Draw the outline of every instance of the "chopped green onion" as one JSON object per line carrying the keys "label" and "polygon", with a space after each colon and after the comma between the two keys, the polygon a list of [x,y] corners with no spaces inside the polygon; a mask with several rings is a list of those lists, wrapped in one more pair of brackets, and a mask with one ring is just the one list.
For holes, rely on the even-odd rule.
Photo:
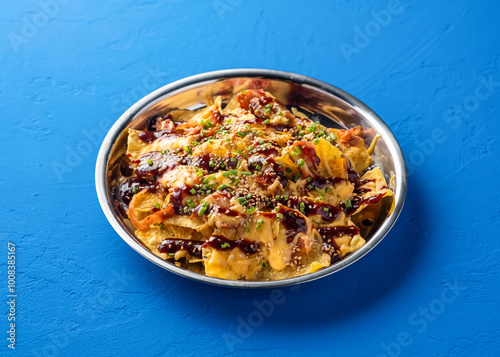
{"label": "chopped green onion", "polygon": [[161,208],[161,204],[159,203],[155,203],[155,207],[156,209],[160,209]]}
{"label": "chopped green onion", "polygon": [[299,210],[303,213],[305,213],[305,204],[304,202],[300,202],[299,206]]}
{"label": "chopped green onion", "polygon": [[331,132],[330,135],[330,136],[333,140],[337,140],[337,135],[336,137],[335,133]]}
{"label": "chopped green onion", "polygon": [[346,208],[351,208],[352,206],[352,204],[350,200],[349,199],[345,199],[344,202]]}
{"label": "chopped green onion", "polygon": [[246,198],[244,197],[239,197],[238,200],[240,204],[245,205],[247,202]]}
{"label": "chopped green onion", "polygon": [[147,161],[150,166],[154,165],[153,164],[153,163],[152,159],[148,159],[148,161]]}
{"label": "chopped green onion", "polygon": [[243,137],[247,136],[246,135],[246,133],[242,132],[238,132],[238,136]]}
{"label": "chopped green onion", "polygon": [[268,120],[267,118],[263,123],[263,124],[268,125],[270,122],[269,118]]}
{"label": "chopped green onion", "polygon": [[208,202],[204,202],[201,207],[199,211],[200,216],[201,215],[204,215],[206,213],[208,206]]}
{"label": "chopped green onion", "polygon": [[318,145],[320,141],[320,140],[316,138],[313,142],[314,145]]}
{"label": "chopped green onion", "polygon": [[300,158],[297,162],[297,166],[299,167],[303,167],[305,163],[304,159]]}
{"label": "chopped green onion", "polygon": [[312,188],[313,188],[311,184],[310,184],[307,186],[310,191]]}
{"label": "chopped green onion", "polygon": [[247,175],[247,176],[251,175],[251,172],[246,171],[242,171],[238,173],[241,175]]}
{"label": "chopped green onion", "polygon": [[192,200],[189,199],[185,202],[187,203],[189,207],[194,208],[195,206],[195,205]]}
{"label": "chopped green onion", "polygon": [[315,190],[320,193],[320,194],[324,196],[325,194],[322,190],[317,187],[315,187]]}
{"label": "chopped green onion", "polygon": [[197,141],[193,141],[192,143],[191,141],[192,146],[197,146],[199,143]]}
{"label": "chopped green onion", "polygon": [[229,244],[227,243],[223,243],[221,246],[221,248],[225,248],[229,247]]}
{"label": "chopped green onion", "polygon": [[217,189],[217,190],[221,190],[224,189],[229,188],[229,186],[225,184],[220,185]]}
{"label": "chopped green onion", "polygon": [[137,193],[137,186],[134,186],[132,189],[132,193],[135,194]]}
{"label": "chopped green onion", "polygon": [[257,221],[256,229],[258,229],[256,230],[260,229],[261,225],[262,227],[263,221],[264,220],[260,219],[258,220]]}
{"label": "chopped green onion", "polygon": [[238,173],[238,171],[233,169],[230,169],[229,172],[231,175],[237,175]]}
{"label": "chopped green onion", "polygon": [[277,215],[276,215],[278,220],[284,219],[283,218],[283,214],[281,213],[277,213]]}
{"label": "chopped green onion", "polygon": [[327,207],[323,207],[323,211],[328,212],[329,210]]}
{"label": "chopped green onion", "polygon": [[214,161],[210,160],[209,162],[209,166],[212,168],[216,166],[215,165]]}

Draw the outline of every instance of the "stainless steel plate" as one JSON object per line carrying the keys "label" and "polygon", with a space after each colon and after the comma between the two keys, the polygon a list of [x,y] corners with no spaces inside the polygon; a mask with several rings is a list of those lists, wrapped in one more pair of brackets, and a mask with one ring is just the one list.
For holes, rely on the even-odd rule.
{"label": "stainless steel plate", "polygon": [[[109,222],[123,240],[144,257],[167,270],[190,279],[221,286],[248,288],[269,288],[297,284],[317,279],[333,273],[355,262],[375,247],[391,229],[402,209],[406,193],[407,181],[405,161],[400,147],[395,137],[387,126],[373,111],[360,101],[347,93],[329,84],[301,75],[281,71],[254,69],[232,69],[205,73],[186,78],[164,86],[141,99],[124,113],[111,128],[101,146],[96,165],[96,188],[100,204]],[[382,220],[370,234],[365,245],[355,252],[326,268],[307,275],[276,281],[241,281],[227,280],[206,276],[183,269],[156,256],[135,237],[133,228],[128,219],[123,219],[113,202],[111,191],[117,162],[124,152],[128,128],[144,129],[148,118],[169,108],[194,109],[205,105],[208,97],[220,96],[226,100],[234,93],[244,89],[261,89],[267,90],[277,97],[283,104],[314,113],[313,118],[319,120],[324,126],[349,128],[358,125],[375,129],[383,137],[378,141],[374,154],[375,164],[380,167],[387,179],[394,175],[395,179],[390,183],[394,193],[394,209],[391,215]]]}

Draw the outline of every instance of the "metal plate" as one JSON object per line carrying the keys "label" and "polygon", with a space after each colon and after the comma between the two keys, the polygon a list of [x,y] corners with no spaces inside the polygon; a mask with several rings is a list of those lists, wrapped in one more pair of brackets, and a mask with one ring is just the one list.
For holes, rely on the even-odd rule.
{"label": "metal plate", "polygon": [[[109,222],[122,239],[141,255],[159,266],[176,274],[198,281],[221,286],[247,288],[271,288],[292,285],[314,280],[338,271],[355,262],[375,247],[385,236],[394,224],[403,206],[407,184],[406,166],[401,149],[395,137],[387,126],[373,111],[360,101],[347,93],[329,84],[301,75],[281,71],[254,69],[232,69],[205,73],[186,78],[167,85],[142,98],[124,113],[111,128],[103,142],[98,155],[96,166],[96,188],[100,204]],[[324,126],[349,128],[359,125],[373,129],[383,136],[377,143],[373,157],[376,165],[379,166],[387,179],[394,175],[395,179],[390,183],[394,193],[394,211],[379,223],[367,238],[367,243],[358,250],[328,267],[307,275],[275,281],[252,281],[226,280],[203,275],[183,269],[156,256],[135,237],[133,228],[128,219],[123,219],[113,203],[111,191],[117,161],[124,152],[128,128],[144,129],[150,116],[175,107],[182,109],[194,109],[205,105],[207,98],[219,96],[226,100],[234,93],[244,89],[262,89],[270,92],[286,105],[315,113],[312,119],[318,119]]]}

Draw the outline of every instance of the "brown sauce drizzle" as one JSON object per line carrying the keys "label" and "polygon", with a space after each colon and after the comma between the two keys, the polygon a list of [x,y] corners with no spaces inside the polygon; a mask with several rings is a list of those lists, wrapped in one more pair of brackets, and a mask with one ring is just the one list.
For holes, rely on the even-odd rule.
{"label": "brown sauce drizzle", "polygon": [[130,177],[121,183],[118,188],[118,195],[125,204],[129,204],[134,194],[133,191],[135,186],[136,193],[141,191],[147,188],[151,192],[155,191],[156,187],[154,182],[150,182],[146,180],[134,177]]}
{"label": "brown sauce drizzle", "polygon": [[295,210],[289,208],[284,206],[280,206],[278,212],[284,216],[280,220],[280,222],[284,227],[287,230],[286,235],[287,239],[287,243],[291,243],[296,235],[299,233],[307,233],[307,224],[306,219]]}
{"label": "brown sauce drizzle", "polygon": [[202,259],[202,245],[205,243],[202,241],[198,241],[179,239],[165,239],[159,243],[158,247],[158,251],[161,253],[174,254],[181,250],[187,250],[190,255]]}
{"label": "brown sauce drizzle", "polygon": [[172,132],[171,130],[167,130],[153,131],[146,130],[141,132],[138,135],[139,139],[144,142],[149,143],[158,139],[161,138],[169,136],[173,137],[177,137],[177,135],[173,133]]}
{"label": "brown sauce drizzle", "polygon": [[368,205],[376,203],[385,196],[385,193],[381,193],[374,196],[369,197],[365,199],[362,199],[361,196],[356,196],[351,202],[352,207],[350,208],[346,208],[344,203],[342,205],[344,208],[346,215],[351,215],[355,213],[360,206],[364,205]]}
{"label": "brown sauce drizzle", "polygon": [[359,228],[355,226],[336,226],[332,227],[323,227],[317,228],[318,232],[322,236],[323,240],[323,251],[330,254],[332,260],[331,263],[340,260],[339,247],[336,243],[334,239],[346,235],[352,238],[356,235],[360,234]]}
{"label": "brown sauce drizzle", "polygon": [[302,200],[294,196],[295,197],[290,197],[286,200],[282,197],[276,201],[280,203],[285,206],[292,207],[296,209],[300,209],[300,203],[304,203],[304,215],[308,216],[313,215],[317,215],[321,216],[323,220],[330,221],[334,221],[342,213],[342,209],[336,206],[330,204],[317,202],[308,200]]}
{"label": "brown sauce drizzle", "polygon": [[172,154],[163,154],[158,151],[144,153],[140,158],[140,163],[135,170],[138,177],[144,177],[150,175],[158,175],[166,171],[172,170],[181,164],[183,157]]}
{"label": "brown sauce drizzle", "polygon": [[234,241],[219,235],[212,235],[203,245],[203,247],[211,247],[216,250],[223,251],[231,250],[234,248],[238,248],[244,253],[249,255],[258,253],[259,247],[259,242],[253,242],[243,238],[238,239]]}

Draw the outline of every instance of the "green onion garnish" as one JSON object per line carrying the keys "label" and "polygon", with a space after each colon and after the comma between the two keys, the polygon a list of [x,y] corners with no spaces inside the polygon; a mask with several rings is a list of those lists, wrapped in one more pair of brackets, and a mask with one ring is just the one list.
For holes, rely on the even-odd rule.
{"label": "green onion garnish", "polygon": [[208,206],[208,202],[204,202],[201,207],[199,211],[200,216],[201,215],[204,215],[206,213]]}
{"label": "green onion garnish", "polygon": [[319,193],[324,196],[325,194],[322,190],[317,187],[315,187],[315,190]]}

